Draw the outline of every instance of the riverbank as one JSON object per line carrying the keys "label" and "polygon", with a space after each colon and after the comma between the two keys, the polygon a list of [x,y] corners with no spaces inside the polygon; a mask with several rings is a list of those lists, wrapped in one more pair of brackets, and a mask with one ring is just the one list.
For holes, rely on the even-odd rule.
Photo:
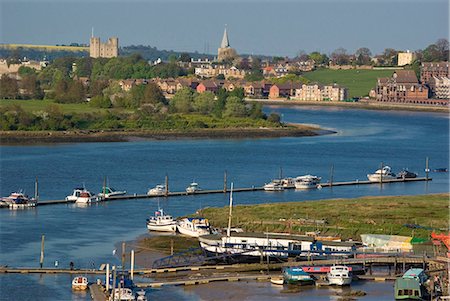
{"label": "riverbank", "polygon": [[450,107],[440,106],[404,104],[383,104],[376,102],[367,101],[351,102],[337,102],[315,101],[281,100],[257,99],[245,99],[245,101],[250,102],[256,102],[261,103],[264,105],[297,106],[312,106],[335,107],[339,107],[353,109],[379,110],[384,111],[421,111],[425,112],[448,113],[450,112]]}
{"label": "riverbank", "polygon": [[159,131],[137,130],[118,131],[92,130],[60,131],[0,131],[0,144],[27,144],[89,142],[123,142],[143,140],[165,140],[188,139],[235,139],[258,138],[300,137],[309,136],[316,136],[326,134],[333,134],[333,131],[321,129],[317,127],[297,124],[290,124],[289,126],[277,128],[235,128],[213,129],[196,129],[187,131],[175,130]]}

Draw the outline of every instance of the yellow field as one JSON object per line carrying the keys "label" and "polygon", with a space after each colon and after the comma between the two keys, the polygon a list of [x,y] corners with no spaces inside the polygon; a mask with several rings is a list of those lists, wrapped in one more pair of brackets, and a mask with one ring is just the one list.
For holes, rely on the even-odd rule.
{"label": "yellow field", "polygon": [[21,48],[31,48],[43,50],[54,51],[89,51],[89,47],[68,46],[64,46],[46,45],[42,45],[22,44],[0,44],[0,48],[12,49]]}

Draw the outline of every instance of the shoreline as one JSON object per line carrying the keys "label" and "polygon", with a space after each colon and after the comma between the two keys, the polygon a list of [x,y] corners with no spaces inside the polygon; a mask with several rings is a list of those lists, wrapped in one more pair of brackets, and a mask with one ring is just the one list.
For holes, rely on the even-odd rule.
{"label": "shoreline", "polygon": [[323,129],[315,127],[297,124],[289,124],[291,127],[277,128],[237,128],[215,129],[196,129],[188,131],[172,130],[161,131],[143,130],[118,131],[98,130],[51,131],[0,131],[0,145],[21,144],[31,144],[89,142],[129,142],[145,140],[167,140],[190,139],[237,139],[260,138],[302,137],[316,136],[336,133],[335,131]]}
{"label": "shoreline", "polygon": [[369,102],[365,101],[353,102],[340,102],[310,101],[288,100],[282,100],[256,99],[245,99],[246,102],[257,102],[266,105],[294,106],[312,106],[335,107],[340,107],[350,109],[363,109],[368,110],[391,111],[412,111],[421,112],[444,113],[450,113],[450,107],[438,106],[414,105],[396,104],[395,103],[389,104],[381,104],[377,102]]}

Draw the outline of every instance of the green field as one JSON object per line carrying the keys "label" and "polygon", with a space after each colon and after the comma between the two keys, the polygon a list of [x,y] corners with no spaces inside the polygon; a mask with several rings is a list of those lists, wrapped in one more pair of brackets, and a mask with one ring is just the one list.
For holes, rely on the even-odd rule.
{"label": "green field", "polygon": [[7,106],[14,105],[20,105],[25,111],[30,112],[36,112],[41,110],[45,110],[49,105],[56,105],[60,108],[63,113],[95,113],[108,110],[107,109],[103,109],[92,107],[87,103],[78,103],[62,104],[56,103],[52,100],[8,100],[2,99],[0,102],[0,108]]}
{"label": "green field", "polygon": [[346,70],[319,69],[311,72],[306,72],[302,75],[312,82],[318,82],[322,84],[329,84],[336,83],[345,87],[348,88],[349,98],[367,96],[370,90],[376,86],[377,78],[382,77],[389,77],[393,74],[394,70],[354,70],[356,69]]}
{"label": "green field", "polygon": [[[344,238],[360,239],[359,235],[368,233],[377,234],[408,235],[423,238],[428,238],[432,230],[420,229],[412,229],[404,226],[404,224],[416,224],[426,227],[431,227],[437,232],[448,229],[449,215],[449,194],[437,194],[433,195],[382,197],[368,197],[353,199],[342,199],[251,205],[241,205],[233,207],[233,218],[232,223],[233,227],[240,227],[247,231],[288,232],[302,234],[306,231],[320,230],[322,235],[338,235]],[[202,210],[202,215],[210,220],[211,224],[216,227],[226,227],[228,218],[228,207],[222,208],[207,208]],[[302,222],[298,219],[315,220],[325,220],[326,224]]]}

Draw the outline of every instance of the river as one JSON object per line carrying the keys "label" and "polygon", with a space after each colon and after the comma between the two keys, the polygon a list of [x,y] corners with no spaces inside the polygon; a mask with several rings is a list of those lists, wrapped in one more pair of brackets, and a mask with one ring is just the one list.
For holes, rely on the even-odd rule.
{"label": "river", "polygon": [[[92,191],[99,192],[105,175],[113,187],[133,193],[143,194],[152,187],[163,182],[167,173],[172,191],[181,191],[192,181],[197,181],[203,189],[222,188],[224,170],[236,187],[259,186],[279,176],[280,166],[285,176],[308,174],[320,175],[325,183],[330,178],[330,168],[334,164],[334,181],[363,180],[383,162],[397,171],[405,167],[424,176],[425,158],[429,157],[431,169],[449,166],[449,114],[394,111],[374,111],[353,109],[314,107],[265,107],[266,112],[278,112],[284,121],[319,125],[325,128],[335,130],[336,134],[313,137],[233,140],[185,139],[166,141],[140,141],[121,143],[74,143],[0,147],[0,193],[3,197],[14,190],[23,189],[29,194],[33,194],[34,180],[38,176],[41,200],[61,199],[71,193],[72,188],[83,184]],[[117,242],[132,240],[146,232],[145,219],[159,206],[156,198],[113,202],[82,208],[71,205],[55,205],[20,211],[0,210],[0,265],[38,267],[41,235],[45,234],[45,266],[52,266],[56,259],[65,268],[71,260],[80,268],[107,262],[119,263],[112,252]],[[449,173],[430,173],[434,181],[426,182],[335,187],[308,191],[286,191],[282,193],[252,192],[235,194],[235,204],[246,204],[354,197],[369,195],[404,195],[449,192]],[[63,275],[42,276],[0,275],[0,300],[11,300],[11,291],[18,295],[20,300],[89,300],[88,296],[71,294],[70,277]],[[227,206],[228,196],[221,194],[160,199],[160,204],[167,212],[175,216],[185,215],[207,206]],[[198,293],[180,288],[156,290],[149,295],[170,300],[196,300],[200,298]],[[390,287],[387,296],[392,296],[392,284],[362,284],[362,290],[370,290],[377,285]],[[277,294],[282,299],[296,298],[290,294]],[[272,288],[261,284],[261,289],[270,292]],[[364,300],[370,300],[373,296],[368,295]]]}

